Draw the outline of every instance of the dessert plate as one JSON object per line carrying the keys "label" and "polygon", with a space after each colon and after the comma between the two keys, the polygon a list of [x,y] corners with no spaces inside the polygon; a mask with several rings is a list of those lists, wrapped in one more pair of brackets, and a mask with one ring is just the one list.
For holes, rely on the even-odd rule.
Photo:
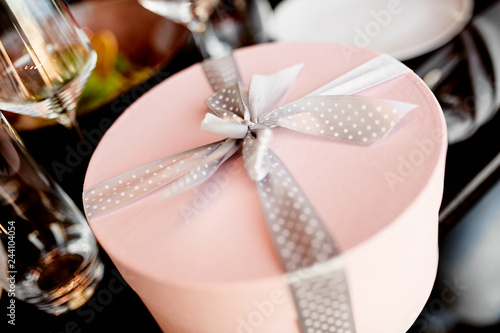
{"label": "dessert plate", "polygon": [[474,5],[472,0],[422,0],[418,1],[406,0],[352,0],[348,1],[336,0],[318,0],[314,1],[300,0],[287,0],[279,4],[275,9],[274,36],[278,41],[322,41],[341,42],[390,54],[402,61],[419,56],[435,49],[448,42],[462,30],[469,21],[472,15]]}

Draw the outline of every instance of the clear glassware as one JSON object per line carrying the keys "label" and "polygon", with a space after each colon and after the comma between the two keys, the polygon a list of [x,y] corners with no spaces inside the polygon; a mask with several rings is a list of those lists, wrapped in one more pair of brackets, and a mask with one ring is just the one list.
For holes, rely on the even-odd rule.
{"label": "clear glassware", "polygon": [[13,295],[8,295],[32,304],[45,312],[57,315],[78,308],[90,298],[103,275],[104,267],[98,256],[98,247],[90,227],[80,211],[66,194],[33,159],[1,113],[0,115],[0,287],[14,291]]}
{"label": "clear glassware", "polygon": [[198,48],[203,58],[220,58],[226,56],[234,49],[243,46],[268,41],[267,35],[264,28],[263,16],[271,12],[269,4],[266,0],[137,0],[141,5],[147,9],[175,22],[182,24],[189,29]]}
{"label": "clear glassware", "polygon": [[78,100],[96,62],[96,56],[85,33],[80,29],[71,15],[66,4],[60,0],[2,0],[0,4],[0,109],[26,115],[52,119],[69,128],[73,126],[79,131],[75,118],[75,112]]}

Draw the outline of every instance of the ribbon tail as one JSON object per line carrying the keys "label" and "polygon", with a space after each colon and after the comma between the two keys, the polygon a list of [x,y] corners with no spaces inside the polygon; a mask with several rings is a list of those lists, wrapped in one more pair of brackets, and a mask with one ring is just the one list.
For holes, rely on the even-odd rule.
{"label": "ribbon tail", "polygon": [[[331,332],[327,329],[333,326],[354,333],[354,322],[343,261],[338,248],[328,230],[300,187],[284,164],[273,152],[269,150],[271,165],[267,176],[261,181],[257,182],[258,191],[267,223],[279,257],[287,274],[297,311],[302,332]],[[319,310],[321,305],[325,311]]]}
{"label": "ribbon tail", "polygon": [[195,166],[187,173],[167,184],[164,189],[163,200],[166,200],[179,194],[189,189],[196,187],[210,178],[226,160],[230,158],[239,148],[238,140],[233,139],[226,139],[219,144]]}
{"label": "ribbon tail", "polygon": [[104,215],[129,204],[164,187],[179,178],[190,172],[202,163],[206,158],[219,150],[222,146],[227,147],[228,141],[232,141],[235,146],[234,140],[224,140],[196,148],[167,157],[147,164],[126,172],[87,190],[83,194],[83,199],[86,216],[90,220]]}
{"label": "ribbon tail", "polygon": [[262,125],[255,125],[253,129],[253,133],[249,133],[243,140],[243,147],[242,151],[243,155],[243,162],[249,176],[254,181],[259,181],[266,177],[270,167],[270,160],[268,152],[269,148],[269,144],[272,138],[272,130]]}
{"label": "ribbon tail", "polygon": [[380,84],[405,74],[412,71],[408,67],[385,53],[370,60],[348,72],[325,85],[308,95],[308,96],[317,95],[350,95],[362,91]]}

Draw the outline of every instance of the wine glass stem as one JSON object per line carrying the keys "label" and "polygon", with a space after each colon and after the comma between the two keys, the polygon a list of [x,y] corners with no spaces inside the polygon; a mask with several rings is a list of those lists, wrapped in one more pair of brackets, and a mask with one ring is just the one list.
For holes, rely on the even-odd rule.
{"label": "wine glass stem", "polygon": [[75,116],[74,115],[70,115],[67,113],[61,113],[57,119],[57,120],[60,124],[64,126],[69,130],[70,130],[74,129],[80,140],[85,141],[85,138],[82,132],[78,122]]}
{"label": "wine glass stem", "polygon": [[78,122],[74,117],[72,120],[71,118],[72,125],[76,132],[78,136],[81,141],[85,141],[86,140],[82,132]]}
{"label": "wine glass stem", "polygon": [[195,43],[201,54],[204,59],[215,59],[224,57],[228,55],[232,52],[231,46],[224,42],[218,37],[214,31],[210,21],[206,20],[208,21],[203,22],[199,22],[195,21],[187,25],[193,37]]}
{"label": "wine glass stem", "polygon": [[206,43],[204,35],[204,33],[196,30],[191,30],[192,35],[195,43],[203,59],[207,59],[212,58],[211,54],[208,52]]}

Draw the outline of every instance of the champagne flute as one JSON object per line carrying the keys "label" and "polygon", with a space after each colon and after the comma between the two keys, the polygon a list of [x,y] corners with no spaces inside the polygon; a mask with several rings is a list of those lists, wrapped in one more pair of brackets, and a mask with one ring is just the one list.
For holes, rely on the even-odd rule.
{"label": "champagne flute", "polygon": [[227,55],[231,52],[231,48],[228,44],[223,42],[216,36],[210,23],[209,19],[215,9],[219,4],[220,0],[137,0],[141,5],[147,9],[155,13],[173,21],[184,25],[189,29],[198,48],[203,58],[220,58]]}
{"label": "champagne flute", "polygon": [[78,126],[75,112],[78,100],[96,62],[96,53],[92,50],[89,40],[73,19],[66,4],[61,0],[2,0],[0,4],[0,109],[20,114],[57,120],[61,124],[69,128],[75,127],[80,137],[83,138]]}
{"label": "champagne flute", "polygon": [[0,289],[8,290],[11,305],[14,297],[34,305],[39,309],[51,314],[58,315],[77,308],[90,299],[103,275],[104,267],[98,255],[99,249],[93,234],[85,218],[68,196],[40,166],[33,159],[18,136],[0,112],[0,270]]}

